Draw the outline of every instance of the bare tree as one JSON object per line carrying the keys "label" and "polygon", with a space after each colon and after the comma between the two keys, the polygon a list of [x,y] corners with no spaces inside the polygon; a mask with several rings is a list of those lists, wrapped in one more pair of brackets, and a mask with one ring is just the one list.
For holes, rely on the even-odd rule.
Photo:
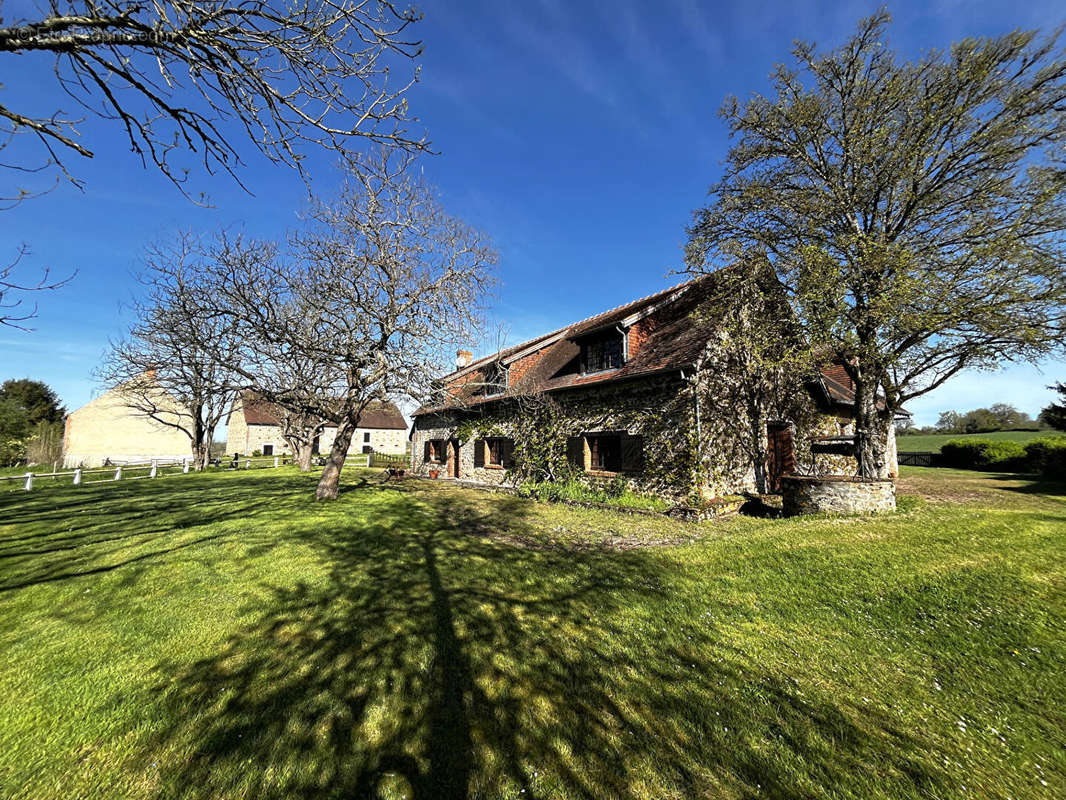
{"label": "bare tree", "polygon": [[[242,130],[252,144],[271,161],[303,171],[304,147],[324,148],[345,154],[354,138],[418,149],[425,141],[409,136],[404,126],[411,121],[403,94],[417,78],[417,71],[393,86],[389,68],[420,55],[420,44],[408,37],[408,28],[421,17],[414,9],[402,9],[386,0],[49,0],[41,18],[17,18],[0,30],[0,52],[25,57],[32,53],[53,54],[58,84],[84,114],[112,121],[122,129],[131,148],[146,166],[155,166],[186,194],[188,170],[175,154],[195,153],[209,174],[221,169],[235,177],[242,160],[231,129]],[[83,119],[60,110],[48,116],[35,116],[0,105],[0,150],[19,134],[33,135],[43,149],[40,164],[6,166],[26,173],[58,168],[61,176],[80,186],[66,166],[66,155],[94,156],[77,129]],[[22,188],[7,202],[17,202],[30,193]]]}
{"label": "bare tree", "polygon": [[73,279],[74,274],[58,280],[52,278],[49,270],[45,269],[36,281],[26,282],[17,281],[14,272],[28,252],[28,248],[24,245],[19,248],[15,257],[8,263],[0,268],[0,326],[4,325],[23,330],[29,330],[22,324],[36,317],[37,305],[25,306],[22,294],[30,292],[45,291],[58,289]]}
{"label": "bare tree", "polygon": [[[336,200],[315,204],[308,226],[292,237],[290,259],[263,258],[260,245],[238,239],[225,242],[217,253],[213,292],[218,302],[240,325],[244,339],[240,370],[270,400],[293,411],[312,414],[337,425],[337,433],[315,495],[319,500],[336,498],[340,475],[360,415],[371,402],[404,396],[425,397],[456,346],[477,341],[483,328],[483,301],[496,255],[485,236],[445,213],[433,191],[411,173],[409,157],[392,150],[350,172],[347,185]],[[289,364],[296,353],[310,365],[297,385],[261,385],[260,372],[278,363],[278,353],[285,353]]]}
{"label": "bare tree", "polygon": [[281,434],[294,454],[301,472],[310,472],[315,441],[328,426],[328,422],[312,412],[299,412],[286,408],[280,408]]}
{"label": "bare tree", "polygon": [[188,435],[196,469],[202,469],[208,464],[215,430],[227,413],[236,392],[243,386],[235,369],[240,351],[240,337],[235,321],[224,314],[206,313],[209,296],[203,281],[205,245],[197,236],[182,232],[172,244],[150,247],[145,260],[145,271],[140,280],[147,294],[134,303],[135,320],[127,337],[113,343],[96,377],[110,388],[119,389],[126,405],[134,412]]}

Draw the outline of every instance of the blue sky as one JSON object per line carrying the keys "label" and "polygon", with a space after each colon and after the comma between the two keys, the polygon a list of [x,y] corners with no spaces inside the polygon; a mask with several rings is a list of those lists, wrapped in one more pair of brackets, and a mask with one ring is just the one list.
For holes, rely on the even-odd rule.
{"label": "blue sky", "polygon": [[[425,44],[420,84],[409,95],[410,104],[439,154],[424,160],[425,175],[439,187],[448,209],[492,235],[501,253],[494,315],[515,342],[676,283],[686,222],[720,172],[729,142],[716,110],[726,96],[765,91],[772,64],[786,59],[796,37],[834,46],[879,2],[750,2],[722,4],[684,0],[476,2],[454,1],[421,3],[425,18],[416,31]],[[183,227],[202,229],[239,225],[255,235],[277,236],[296,223],[306,190],[292,171],[270,165],[244,141],[246,194],[228,178],[193,170],[192,187],[210,193],[214,208],[195,207],[158,173],[142,168],[112,123],[89,118],[80,128],[83,142],[96,152],[93,160],[70,158],[67,165],[86,184],[83,192],[66,185],[0,215],[4,248],[29,245],[23,276],[45,266],[79,273],[69,287],[38,297],[41,309],[31,334],[0,328],[0,377],[35,377],[54,386],[70,409],[82,405],[97,389],[90,376],[110,338],[121,334],[140,256],[146,243]],[[910,57],[969,35],[992,35],[1015,28],[1054,27],[1066,19],[1060,2],[959,2],[893,3],[892,44]],[[939,411],[1008,402],[1034,415],[1052,397],[1044,385],[1066,378],[1066,364],[1059,362],[961,376],[910,406],[920,425],[934,422]],[[50,57],[0,55],[0,102],[25,114],[76,110],[55,84]],[[328,158],[311,157],[315,188],[328,194],[340,181]],[[7,1],[5,19],[32,14],[27,3]],[[34,156],[25,141],[3,155]],[[16,177],[4,171],[5,195]]]}

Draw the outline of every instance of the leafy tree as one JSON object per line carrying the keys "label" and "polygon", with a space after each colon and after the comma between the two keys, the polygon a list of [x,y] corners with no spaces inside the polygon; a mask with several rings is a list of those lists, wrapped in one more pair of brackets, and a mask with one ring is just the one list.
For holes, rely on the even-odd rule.
{"label": "leafy tree", "polygon": [[30,427],[28,422],[29,416],[26,408],[17,401],[0,397],[0,464],[9,465],[17,463],[25,457],[26,440],[28,436]]}
{"label": "leafy tree", "polygon": [[1048,387],[1058,393],[1060,397],[1060,402],[1056,403],[1051,403],[1042,410],[1039,416],[1039,420],[1043,423],[1057,430],[1066,430],[1066,383],[1060,382]]}
{"label": "leafy tree", "polygon": [[935,426],[936,433],[959,433],[963,431],[964,425],[962,415],[955,411],[946,411],[941,413]]}
{"label": "leafy tree", "polygon": [[0,400],[13,401],[26,411],[26,428],[32,428],[42,421],[51,423],[62,422],[66,415],[66,410],[61,404],[56,393],[45,383],[27,378],[6,380],[0,388]]}
{"label": "leafy tree", "polygon": [[1001,429],[1000,420],[988,409],[984,408],[980,408],[972,411],[968,412],[963,416],[962,425],[964,433],[978,433],[995,431]]}
{"label": "leafy tree", "polygon": [[769,264],[811,349],[843,363],[855,387],[856,448],[860,476],[885,475],[887,435],[895,412],[909,400],[935,389],[964,368],[996,368],[1006,359],[1038,359],[1061,347],[1066,326],[1066,275],[1062,268],[1066,227],[1066,173],[1060,157],[1066,138],[1066,62],[1058,51],[1057,34],[1040,40],[1034,32],[1016,31],[996,38],[968,39],[912,62],[901,62],[885,44],[889,15],[883,11],[866,20],[842,47],[820,54],[813,44],[796,44],[796,67],[778,66],[772,75],[775,96],[727,101],[722,110],[734,138],[722,179],[711,188],[711,204],[695,213],[686,249],[688,270],[701,274],[725,264]]}

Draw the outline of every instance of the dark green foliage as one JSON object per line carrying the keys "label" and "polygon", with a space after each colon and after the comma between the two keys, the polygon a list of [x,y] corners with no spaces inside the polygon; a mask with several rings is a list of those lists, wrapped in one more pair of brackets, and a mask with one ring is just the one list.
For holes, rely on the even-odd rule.
{"label": "dark green foliage", "polygon": [[965,440],[949,440],[941,449],[941,458],[944,465],[956,468],[1001,471],[1021,471],[1026,464],[1026,451],[1023,445],[1015,441]]}
{"label": "dark green foliage", "polygon": [[16,401],[0,398],[0,466],[10,465],[23,459],[25,455],[25,446],[29,431],[28,413],[24,407]]}
{"label": "dark green foliage", "polygon": [[1066,478],[1066,437],[1046,437],[1029,442],[1025,446],[1026,461],[1030,471],[1041,473],[1050,477]]}
{"label": "dark green foliage", "polygon": [[57,394],[43,382],[26,378],[6,380],[0,388],[0,466],[14,464],[27,459],[32,463],[49,463],[58,458],[62,446],[63,424],[66,411],[60,404]]}
{"label": "dark green foliage", "polygon": [[1062,430],[1066,431],[1066,383],[1060,382],[1048,387],[1056,391],[1060,396],[1060,402],[1050,404],[1042,410],[1039,416],[1039,420],[1043,423],[1057,430]]}
{"label": "dark green foliage", "polygon": [[1023,442],[1014,440],[969,438],[950,440],[942,445],[938,460],[940,466],[962,469],[1027,473],[1041,473],[1050,477],[1066,477],[1066,437],[1048,436]]}
{"label": "dark green foliage", "polygon": [[0,388],[0,400],[10,400],[16,402],[26,410],[27,425],[32,428],[42,421],[51,422],[61,422],[67,413],[55,392],[43,382],[24,378],[6,380]]}

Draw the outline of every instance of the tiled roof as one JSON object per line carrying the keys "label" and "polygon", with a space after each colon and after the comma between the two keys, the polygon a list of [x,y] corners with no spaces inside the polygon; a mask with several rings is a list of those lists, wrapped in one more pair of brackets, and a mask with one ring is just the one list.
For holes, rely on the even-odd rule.
{"label": "tiled roof", "polygon": [[[595,315],[480,359],[442,378],[442,383],[449,384],[497,361],[514,365],[528,359],[535,362],[510,388],[515,391],[538,389],[548,391],[619,380],[689,366],[696,361],[707,341],[710,323],[692,318],[691,313],[706,294],[710,283],[705,278],[686,282]],[[580,347],[574,340],[594,332],[625,322],[632,325],[643,318],[647,320],[640,345],[621,368],[590,374],[572,372],[560,374],[580,353]],[[463,406],[496,400],[498,396],[477,397],[468,395],[463,398]],[[423,406],[416,414],[427,413],[435,409]]]}
{"label": "tiled roof", "polygon": [[[396,405],[390,402],[376,402],[370,404],[360,417],[357,427],[373,429],[391,429],[406,430],[407,424],[402,414]],[[241,397],[246,423],[250,425],[280,425],[280,413],[276,405],[251,392],[244,392]],[[328,423],[326,427],[337,427],[332,423]]]}
{"label": "tiled roof", "polygon": [[[511,367],[510,391],[518,393],[531,390],[553,391],[598,384],[686,368],[697,363],[714,330],[714,319],[691,313],[714,292],[713,275],[680,284],[593,316],[480,359],[442,378],[442,382],[458,394],[458,402],[450,405],[465,407],[498,400],[502,395],[477,395],[478,382],[471,382],[466,390],[461,388],[464,379],[497,361]],[[586,374],[572,368],[580,353],[579,338],[622,323],[630,332],[631,356],[621,368]],[[830,405],[851,405],[854,396],[851,380],[841,365],[829,365],[822,370],[821,382]],[[426,406],[415,412],[416,416],[441,410],[450,406]]]}

